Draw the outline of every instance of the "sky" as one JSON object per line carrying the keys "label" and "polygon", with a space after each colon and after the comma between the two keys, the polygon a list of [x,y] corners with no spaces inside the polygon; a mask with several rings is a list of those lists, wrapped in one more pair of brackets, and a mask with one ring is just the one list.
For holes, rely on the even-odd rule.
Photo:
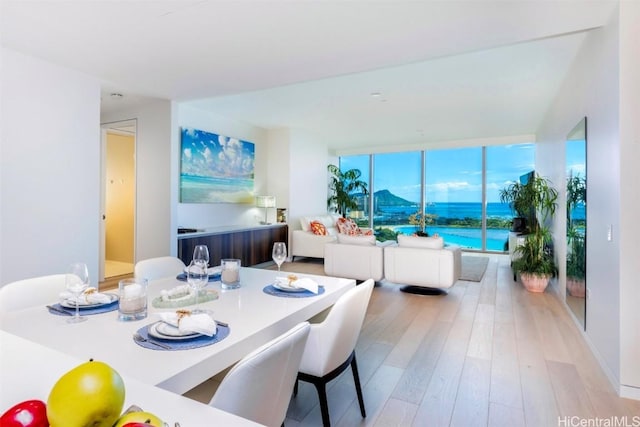
{"label": "sky", "polygon": [[[482,147],[477,147],[440,150],[430,150],[426,152],[427,202],[477,202],[481,201],[482,181]],[[374,168],[375,174],[374,191],[385,189],[398,196],[413,202],[420,202],[421,160],[420,151],[414,152],[374,154]],[[520,176],[534,170],[534,143],[486,147],[487,175],[487,202],[499,202],[499,191],[509,183],[518,180]],[[567,145],[567,165],[584,174],[584,162],[584,141],[570,141]],[[343,170],[357,168],[363,173],[362,180],[369,181],[369,155],[342,157],[340,166]]]}
{"label": "sky", "polygon": [[189,128],[183,128],[181,132],[181,173],[203,177],[221,178],[226,177],[243,177],[252,176],[254,171],[254,144],[225,136]]}

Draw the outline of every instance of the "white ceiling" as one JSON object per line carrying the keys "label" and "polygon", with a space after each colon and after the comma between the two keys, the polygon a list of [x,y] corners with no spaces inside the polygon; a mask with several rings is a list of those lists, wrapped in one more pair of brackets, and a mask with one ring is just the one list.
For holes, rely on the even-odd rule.
{"label": "white ceiling", "polygon": [[[386,0],[376,1],[261,0],[87,1],[44,1],[0,0],[0,33],[2,45],[92,75],[103,81],[103,112],[158,98],[192,102],[194,106],[210,109],[226,116],[267,128],[294,127],[318,134],[338,152],[356,152],[367,148],[418,144],[447,140],[534,134],[588,31],[605,24],[616,9],[616,2],[579,0],[423,1]],[[118,101],[107,95],[112,91],[125,95]]]}

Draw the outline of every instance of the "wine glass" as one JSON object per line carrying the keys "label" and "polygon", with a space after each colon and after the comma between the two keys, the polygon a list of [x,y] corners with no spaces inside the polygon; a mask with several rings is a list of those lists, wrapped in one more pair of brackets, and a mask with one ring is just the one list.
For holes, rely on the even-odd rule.
{"label": "wine glass", "polygon": [[197,245],[194,249],[193,256],[193,260],[196,264],[200,264],[204,265],[205,270],[207,268],[210,260],[208,248],[206,245]]}
{"label": "wine glass", "polygon": [[278,267],[278,271],[280,271],[281,264],[284,262],[287,257],[287,250],[286,246],[284,242],[275,242],[273,246],[272,257],[274,261]]}
{"label": "wine glass", "polygon": [[187,268],[187,281],[190,287],[195,293],[195,309],[190,311],[193,313],[197,313],[208,312],[205,310],[201,310],[197,308],[198,304],[199,294],[200,290],[208,283],[208,273],[206,265],[199,261],[193,260]]}
{"label": "wine glass", "polygon": [[67,319],[67,323],[78,323],[87,320],[87,318],[79,315],[79,297],[89,286],[89,277],[87,265],[81,262],[77,262],[70,265],[69,272],[65,275],[66,289],[74,295],[76,308],[74,316]]}

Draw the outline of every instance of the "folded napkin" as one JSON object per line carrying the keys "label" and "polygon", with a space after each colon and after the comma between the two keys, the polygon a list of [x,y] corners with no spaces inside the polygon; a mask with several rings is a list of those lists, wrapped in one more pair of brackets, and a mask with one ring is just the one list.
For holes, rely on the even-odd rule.
{"label": "folded napkin", "polygon": [[112,302],[112,298],[108,295],[101,293],[97,292],[96,288],[89,288],[80,295],[76,297],[75,295],[68,291],[64,291],[60,294],[60,298],[67,301],[75,304],[76,302],[80,305],[99,304],[107,304]]}
{"label": "folded napkin", "polygon": [[177,328],[181,333],[194,332],[212,337],[218,329],[216,323],[208,313],[191,314],[189,310],[179,310],[175,312],[166,312],[158,313],[162,321]]}
{"label": "folded napkin", "polygon": [[319,284],[310,278],[298,278],[294,275],[291,275],[287,277],[277,277],[276,280],[277,283],[284,286],[288,286],[292,288],[301,289],[305,289],[317,295]]}

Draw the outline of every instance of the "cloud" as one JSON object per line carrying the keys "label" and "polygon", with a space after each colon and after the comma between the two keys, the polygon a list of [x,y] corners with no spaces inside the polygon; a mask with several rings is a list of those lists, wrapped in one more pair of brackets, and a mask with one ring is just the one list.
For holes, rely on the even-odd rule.
{"label": "cloud", "polygon": [[579,175],[583,176],[583,178],[586,174],[586,165],[583,163],[576,163],[578,164],[568,165],[568,169],[572,171],[574,176]]}
{"label": "cloud", "polygon": [[206,148],[202,151],[202,155],[207,163],[211,162],[213,159],[213,154],[209,147],[204,147]]}
{"label": "cloud", "polygon": [[427,187],[430,191],[446,191],[450,190],[457,191],[472,188],[472,187],[468,182],[464,181],[457,182],[456,180],[452,182],[440,182],[432,184],[428,184]]}

